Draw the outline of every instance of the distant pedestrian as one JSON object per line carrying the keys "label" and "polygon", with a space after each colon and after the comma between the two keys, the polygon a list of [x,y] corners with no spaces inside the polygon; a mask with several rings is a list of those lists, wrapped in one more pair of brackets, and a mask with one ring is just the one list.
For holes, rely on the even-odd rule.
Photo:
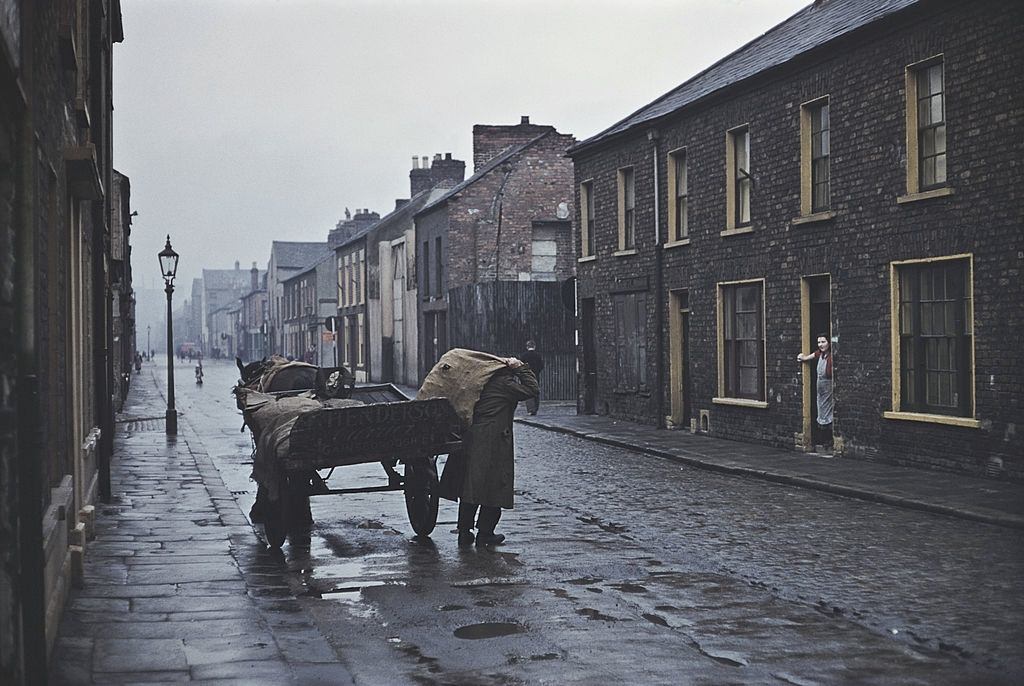
{"label": "distant pedestrian", "polygon": [[[539,385],[540,374],[544,367],[544,362],[542,357],[536,350],[536,342],[531,339],[526,341],[526,350],[519,358],[530,367],[536,377]],[[525,401],[528,415],[536,415],[539,408],[539,387],[537,394]]]}
{"label": "distant pedestrian", "polygon": [[798,353],[797,360],[801,362],[816,360],[816,387],[817,413],[816,426],[812,426],[812,438],[815,445],[824,445],[830,448],[833,442],[832,429],[834,406],[833,375],[833,353],[828,336],[820,333],[817,337],[817,344],[818,350],[808,354]]}

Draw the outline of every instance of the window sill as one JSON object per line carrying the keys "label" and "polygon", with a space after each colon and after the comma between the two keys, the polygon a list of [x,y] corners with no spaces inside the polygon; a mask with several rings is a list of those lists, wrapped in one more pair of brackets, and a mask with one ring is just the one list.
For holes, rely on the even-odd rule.
{"label": "window sill", "polygon": [[957,426],[976,429],[981,427],[981,421],[972,418],[933,414],[898,411],[885,411],[882,416],[887,419],[901,420]]}
{"label": "window sill", "polygon": [[790,226],[795,226],[825,222],[833,219],[836,215],[836,211],[824,211],[807,215],[803,215],[793,218],[790,222]]}
{"label": "window sill", "polygon": [[582,263],[591,262],[596,260],[596,255],[590,255],[582,257],[577,259],[577,263]]}
{"label": "window sill", "polygon": [[624,257],[638,254],[636,249],[629,249],[627,250],[622,250],[614,252],[612,256],[619,257]]}
{"label": "window sill", "polygon": [[896,200],[898,204],[903,204],[935,198],[951,196],[954,192],[952,187],[942,187],[922,192],[910,193],[902,196],[898,196]]}
{"label": "window sill", "polygon": [[690,245],[690,238],[685,238],[677,241],[669,241],[662,245],[662,248],[666,250],[678,247]]}
{"label": "window sill", "polygon": [[760,409],[768,409],[768,403],[764,401],[759,401],[739,398],[719,397],[712,398],[712,403],[716,404],[738,406]]}
{"label": "window sill", "polygon": [[724,237],[738,235],[749,234],[754,232],[753,226],[747,226],[732,228],[728,228],[720,232],[720,235]]}

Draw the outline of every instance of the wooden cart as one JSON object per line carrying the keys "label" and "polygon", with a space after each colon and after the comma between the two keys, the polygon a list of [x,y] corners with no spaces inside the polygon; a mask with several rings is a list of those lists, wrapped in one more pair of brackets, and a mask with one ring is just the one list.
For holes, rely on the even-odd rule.
{"label": "wooden cart", "polygon": [[[461,447],[459,419],[448,399],[411,400],[390,383],[352,388],[351,397],[366,404],[339,408],[326,407],[299,415],[290,433],[290,444],[286,455],[277,462],[277,500],[264,503],[264,524],[268,545],[280,548],[288,533],[296,528],[306,510],[306,497],[313,496],[390,491],[404,491],[409,521],[417,535],[428,536],[436,525],[438,509],[437,456],[449,453]],[[391,478],[386,485],[358,488],[329,488],[320,478],[311,478],[316,470],[373,462],[392,462],[396,459],[404,465],[404,475],[399,479]]]}

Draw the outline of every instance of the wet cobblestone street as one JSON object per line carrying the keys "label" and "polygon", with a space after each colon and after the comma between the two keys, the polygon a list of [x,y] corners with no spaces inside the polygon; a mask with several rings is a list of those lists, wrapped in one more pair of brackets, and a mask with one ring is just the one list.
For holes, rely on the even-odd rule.
{"label": "wet cobblestone street", "polygon": [[[308,537],[292,538],[278,553],[261,545],[259,528],[233,527],[228,550],[215,541],[202,545],[203,570],[218,559],[237,565],[257,608],[225,606],[224,634],[246,630],[230,623],[251,621],[279,650],[263,657],[251,647],[237,653],[270,677],[280,673],[280,655],[323,677],[334,660],[359,684],[438,683],[936,684],[1017,683],[1022,676],[1024,535],[1017,530],[701,470],[529,426],[517,425],[517,502],[498,524],[508,543],[495,549],[458,549],[453,532],[456,505],[442,501],[438,526],[430,539],[413,538],[400,493],[372,493],[312,498],[314,525]],[[179,389],[179,409],[243,514],[248,512],[255,488],[248,479],[251,444],[228,390],[236,375],[231,365],[210,363],[205,386]],[[378,464],[337,468],[331,484],[349,487],[379,485],[384,477]],[[161,612],[155,599],[130,607],[131,612]],[[231,677],[231,666],[190,672]],[[321,640],[318,654],[300,647]]]}

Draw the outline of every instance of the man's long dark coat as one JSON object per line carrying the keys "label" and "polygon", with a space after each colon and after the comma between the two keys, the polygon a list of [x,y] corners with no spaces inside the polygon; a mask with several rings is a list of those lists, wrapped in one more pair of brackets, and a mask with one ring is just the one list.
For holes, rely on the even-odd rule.
{"label": "man's long dark coat", "polygon": [[513,507],[514,493],[514,447],[512,421],[518,402],[534,396],[539,392],[536,376],[527,364],[510,373],[500,372],[488,381],[475,405],[472,424],[463,438],[464,447],[462,453],[450,455],[441,482],[441,496],[450,499],[460,498],[464,502],[509,509]]}

